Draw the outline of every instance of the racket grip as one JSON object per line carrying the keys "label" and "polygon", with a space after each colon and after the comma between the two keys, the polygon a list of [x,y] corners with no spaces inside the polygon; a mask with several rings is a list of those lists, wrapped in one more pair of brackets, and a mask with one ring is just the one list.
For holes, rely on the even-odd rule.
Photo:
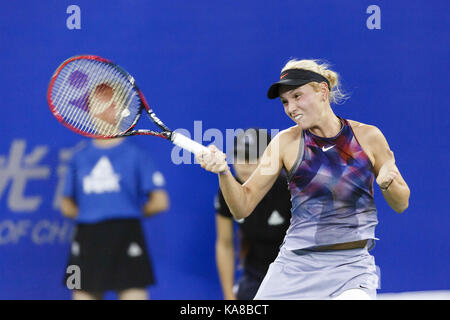
{"label": "racket grip", "polygon": [[174,144],[195,154],[195,155],[199,154],[203,151],[204,152],[210,153],[209,149],[201,144],[179,133],[173,131],[172,135],[171,140]]}

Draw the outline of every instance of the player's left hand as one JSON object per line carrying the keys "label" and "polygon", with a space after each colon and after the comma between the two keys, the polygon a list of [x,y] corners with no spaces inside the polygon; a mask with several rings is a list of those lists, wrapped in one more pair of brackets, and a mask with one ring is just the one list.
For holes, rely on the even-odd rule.
{"label": "player's left hand", "polygon": [[399,171],[396,165],[395,164],[395,159],[392,155],[392,158],[386,161],[382,166],[379,171],[376,181],[382,190],[386,190],[397,176],[399,175]]}

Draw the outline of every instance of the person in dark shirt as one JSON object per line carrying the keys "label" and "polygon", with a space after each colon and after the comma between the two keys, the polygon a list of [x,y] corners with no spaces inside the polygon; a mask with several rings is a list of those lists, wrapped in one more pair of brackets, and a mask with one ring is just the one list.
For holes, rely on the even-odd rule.
{"label": "person in dark shirt", "polygon": [[[262,200],[249,217],[237,221],[239,226],[238,237],[240,241],[239,257],[243,268],[242,275],[234,286],[235,274],[234,220],[220,190],[215,199],[217,237],[216,242],[216,261],[224,297],[228,300],[249,300],[253,299],[264,277],[271,262],[275,260],[289,225],[291,203],[285,175],[280,175],[269,192]],[[271,140],[266,130],[251,128],[236,137],[234,148],[234,162],[233,167],[238,181],[242,184],[248,179],[258,164],[258,160]]]}

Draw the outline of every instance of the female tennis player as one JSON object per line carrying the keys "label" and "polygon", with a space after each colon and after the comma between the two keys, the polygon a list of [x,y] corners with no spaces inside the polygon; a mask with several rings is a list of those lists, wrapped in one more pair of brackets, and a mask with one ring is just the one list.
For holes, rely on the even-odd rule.
{"label": "female tennis player", "polygon": [[283,68],[278,82],[272,84],[268,91],[268,99],[280,98],[286,114],[297,124],[280,132],[271,142],[265,151],[258,167],[247,181],[242,185],[238,183],[230,172],[225,155],[214,146],[209,147],[211,153],[202,153],[197,157],[201,166],[207,170],[218,174],[220,187],[227,204],[236,219],[246,218],[270,189],[283,168],[288,172],[288,182],[292,200],[291,222],[277,258],[271,265],[254,299],[375,299],[379,280],[374,259],[369,253],[376,239],[375,228],[378,222],[373,195],[373,181],[378,184],[386,201],[394,211],[401,213],[408,207],[410,192],[395,163],[394,155],[381,131],[375,126],[341,118],[333,112],[330,103],[337,103],[344,97],[339,88],[339,78],[337,73],[329,69],[327,65],[316,60],[291,60]]}

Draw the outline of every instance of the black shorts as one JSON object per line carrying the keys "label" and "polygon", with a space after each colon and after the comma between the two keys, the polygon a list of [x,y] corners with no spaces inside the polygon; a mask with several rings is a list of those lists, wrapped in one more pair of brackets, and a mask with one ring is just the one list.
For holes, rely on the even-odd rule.
{"label": "black shorts", "polygon": [[[131,288],[144,288],[155,283],[150,258],[146,246],[145,240],[140,221],[136,219],[115,219],[92,224],[77,224],[73,238],[68,266],[72,265],[79,266],[81,290],[91,292],[118,291]],[[71,273],[66,273],[64,279],[64,285],[66,286]]]}

